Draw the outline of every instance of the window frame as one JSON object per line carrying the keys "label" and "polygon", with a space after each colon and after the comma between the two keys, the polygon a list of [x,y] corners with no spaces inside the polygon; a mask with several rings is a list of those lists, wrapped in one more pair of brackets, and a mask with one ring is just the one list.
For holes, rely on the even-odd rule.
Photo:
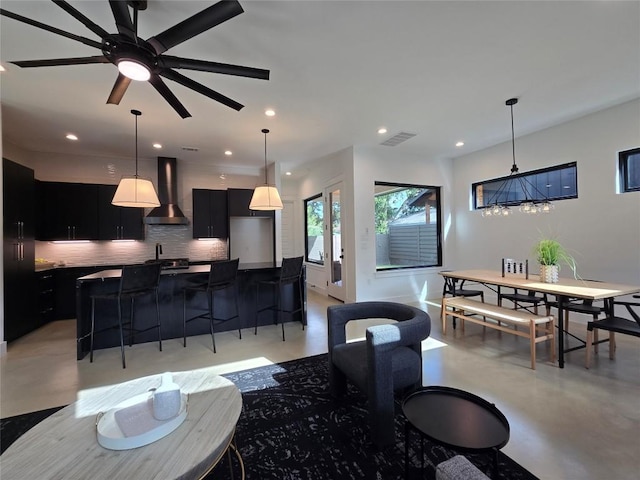
{"label": "window frame", "polygon": [[[478,206],[478,186],[511,180],[517,181],[521,178],[532,186],[535,182],[530,181],[535,179],[536,176],[552,172],[571,168],[575,168],[575,194],[567,195],[560,195],[545,197],[535,196],[535,192],[533,192],[534,198],[527,200],[537,202],[548,201],[557,201],[578,198],[578,176],[577,161],[566,163],[543,168],[530,171],[513,174],[472,183],[471,188],[473,210],[482,210],[490,205],[486,205]],[[516,206],[522,204],[525,200],[516,200],[503,202],[498,200],[501,205]]]}
{"label": "window frame", "polygon": [[412,265],[388,267],[383,268],[379,267],[376,259],[376,273],[423,268],[437,268],[443,266],[442,235],[442,187],[434,185],[422,185],[393,182],[379,181],[374,181],[374,242],[376,242],[375,215],[375,186],[385,186],[403,188],[414,188],[434,190],[436,193],[437,223],[436,236],[437,258],[435,264],[423,265]]}
{"label": "window frame", "polygon": [[[640,183],[636,186],[630,186],[628,181],[629,175],[629,167],[630,159],[637,158],[640,163],[640,147],[618,152],[619,161],[618,162],[618,166],[620,178],[620,189],[621,193],[626,193],[640,191]],[[640,168],[640,164],[636,168]]]}
{"label": "window frame", "polygon": [[304,222],[305,255],[305,262],[316,265],[324,266],[325,264],[324,260],[325,258],[324,254],[322,260],[311,259],[309,256],[308,227],[308,221],[307,208],[308,202],[316,201],[320,198],[323,206],[322,230],[323,238],[323,250],[324,248],[325,218],[325,202],[322,192],[313,196],[307,198],[303,200]]}

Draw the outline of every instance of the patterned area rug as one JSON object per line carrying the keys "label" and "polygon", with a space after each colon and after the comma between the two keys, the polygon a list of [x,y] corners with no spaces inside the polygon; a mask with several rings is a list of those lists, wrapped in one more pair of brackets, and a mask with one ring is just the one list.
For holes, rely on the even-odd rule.
{"label": "patterned area rug", "polygon": [[[224,375],[239,386],[242,393],[244,406],[236,429],[236,443],[242,457],[248,480],[319,480],[350,479],[392,480],[405,478],[404,421],[398,402],[396,418],[396,445],[380,451],[370,442],[367,421],[366,399],[353,387],[345,397],[337,400],[329,395],[327,357],[325,354]],[[426,442],[424,446],[424,472],[421,468],[419,441],[415,435],[411,441],[409,479],[435,479],[435,465],[455,455],[457,452]],[[57,410],[57,408],[4,419],[0,422],[0,445],[3,451],[24,432]],[[491,478],[507,480],[537,480],[535,476],[500,452],[498,473],[492,472]],[[231,480],[228,461],[224,460],[208,475],[207,480]],[[491,456],[466,454],[467,458],[484,472],[489,471]],[[239,465],[234,461],[235,478],[239,478]]]}

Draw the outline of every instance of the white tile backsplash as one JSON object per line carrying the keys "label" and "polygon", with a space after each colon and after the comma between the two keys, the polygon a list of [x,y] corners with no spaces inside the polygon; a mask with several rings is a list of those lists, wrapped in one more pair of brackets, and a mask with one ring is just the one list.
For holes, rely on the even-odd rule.
{"label": "white tile backsplash", "polygon": [[222,260],[227,258],[227,239],[195,240],[191,238],[191,226],[155,225],[148,225],[145,241],[103,241],[59,243],[36,241],[36,258],[42,258],[69,266],[114,265],[140,263],[155,257],[155,243],[161,243],[163,251],[161,258],[188,258],[192,261]]}

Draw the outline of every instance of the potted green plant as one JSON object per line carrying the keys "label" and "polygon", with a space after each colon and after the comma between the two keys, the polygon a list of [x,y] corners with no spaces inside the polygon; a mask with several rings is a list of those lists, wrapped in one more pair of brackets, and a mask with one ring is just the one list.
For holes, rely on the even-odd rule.
{"label": "potted green plant", "polygon": [[556,239],[542,239],[534,246],[534,252],[540,265],[540,278],[542,282],[549,283],[558,283],[558,274],[561,262],[566,264],[571,268],[575,277],[576,269],[576,265],[574,259]]}

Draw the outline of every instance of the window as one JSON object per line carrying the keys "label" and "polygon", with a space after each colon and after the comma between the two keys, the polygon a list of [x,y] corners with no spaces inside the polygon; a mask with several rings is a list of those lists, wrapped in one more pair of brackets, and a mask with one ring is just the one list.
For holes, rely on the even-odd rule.
{"label": "window", "polygon": [[440,187],[375,182],[375,211],[376,265],[377,271],[394,269],[441,266],[442,262],[441,241],[441,228]]}
{"label": "window", "polygon": [[474,209],[480,209],[495,204],[518,205],[526,201],[563,200],[561,199],[577,198],[577,166],[576,162],[565,164],[538,170],[516,174],[472,184],[472,189]]}
{"label": "window", "polygon": [[630,150],[619,152],[619,170],[621,182],[620,183],[622,192],[640,191],[640,148],[636,148]]}
{"label": "window", "polygon": [[304,200],[305,210],[305,259],[307,262],[324,265],[324,205],[321,193],[308,199]]}

